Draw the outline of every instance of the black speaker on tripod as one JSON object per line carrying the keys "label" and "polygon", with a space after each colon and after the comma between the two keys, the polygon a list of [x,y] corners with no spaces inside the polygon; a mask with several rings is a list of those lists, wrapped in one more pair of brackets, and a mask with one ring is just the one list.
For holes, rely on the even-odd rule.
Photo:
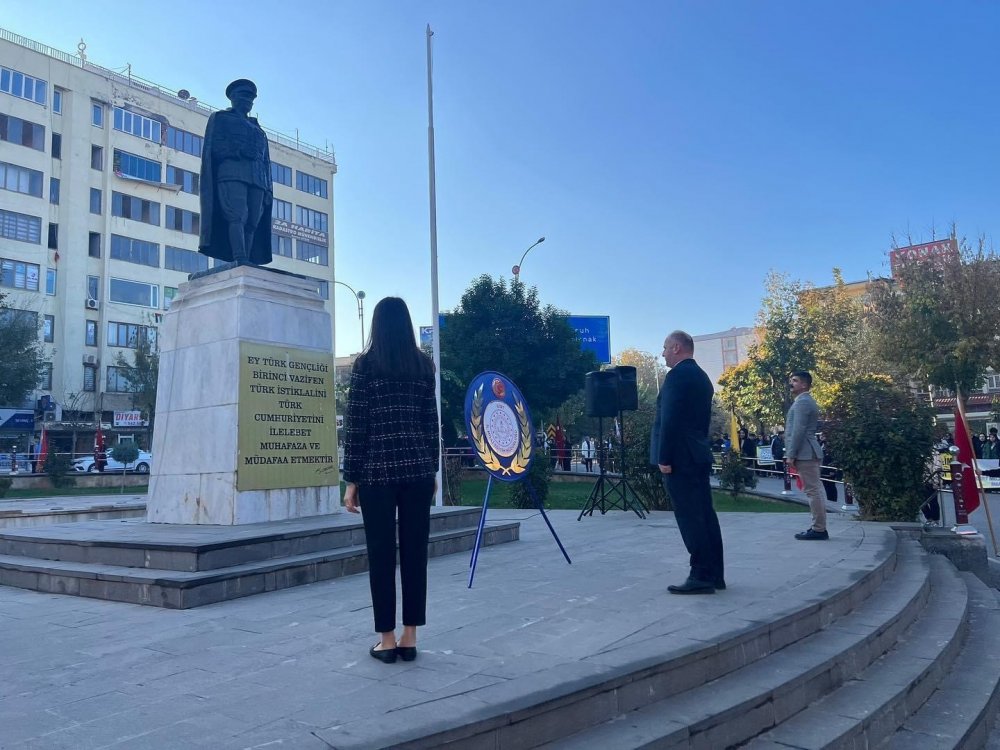
{"label": "black speaker on tripod", "polygon": [[[585,408],[586,416],[598,419],[598,454],[599,474],[598,479],[578,519],[586,515],[593,515],[595,508],[603,514],[610,508],[619,508],[625,511],[632,510],[640,518],[644,518],[644,507],[632,491],[633,502],[627,493],[631,490],[623,473],[618,480],[608,477],[607,472],[609,446],[603,437],[603,418],[618,419],[624,409],[637,410],[636,371],[634,367],[617,367],[606,370],[588,372],[585,377]],[[622,405],[622,373],[624,369],[626,378],[630,378],[631,386],[626,386],[624,394],[628,405]]]}
{"label": "black speaker on tripod", "polygon": [[611,368],[619,373],[619,377],[618,396],[619,400],[619,411],[638,411],[637,369],[633,366],[621,365]]}
{"label": "black speaker on tripod", "polygon": [[612,418],[617,416],[619,412],[619,388],[620,374],[614,369],[588,372],[585,377],[585,409],[587,417]]}

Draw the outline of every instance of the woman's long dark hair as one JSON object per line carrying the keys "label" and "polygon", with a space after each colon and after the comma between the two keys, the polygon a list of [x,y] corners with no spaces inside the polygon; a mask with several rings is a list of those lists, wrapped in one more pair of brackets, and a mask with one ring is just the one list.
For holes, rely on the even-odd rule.
{"label": "woman's long dark hair", "polygon": [[411,318],[405,301],[398,297],[386,297],[379,301],[374,308],[368,345],[358,360],[357,366],[372,374],[408,380],[433,377],[433,363],[417,346]]}

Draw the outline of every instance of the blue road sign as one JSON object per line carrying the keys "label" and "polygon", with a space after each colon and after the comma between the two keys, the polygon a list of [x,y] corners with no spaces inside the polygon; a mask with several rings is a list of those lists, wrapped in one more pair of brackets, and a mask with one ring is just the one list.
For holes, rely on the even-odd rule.
{"label": "blue road sign", "polygon": [[569,325],[579,334],[582,350],[593,352],[600,363],[611,364],[610,327],[610,316],[591,316],[571,315],[566,318]]}

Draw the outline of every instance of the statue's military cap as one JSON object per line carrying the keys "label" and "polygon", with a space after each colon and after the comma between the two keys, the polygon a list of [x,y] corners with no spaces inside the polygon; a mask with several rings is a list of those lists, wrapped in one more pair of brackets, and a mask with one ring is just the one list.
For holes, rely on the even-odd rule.
{"label": "statue's military cap", "polygon": [[254,96],[257,97],[257,88],[255,83],[248,79],[237,79],[229,84],[226,88],[225,93],[226,97],[230,98],[232,91],[239,86],[247,86],[252,89]]}

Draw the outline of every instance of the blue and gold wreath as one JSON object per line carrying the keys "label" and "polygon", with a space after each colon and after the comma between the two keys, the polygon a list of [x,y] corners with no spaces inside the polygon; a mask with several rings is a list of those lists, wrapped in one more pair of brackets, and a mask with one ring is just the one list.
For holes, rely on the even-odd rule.
{"label": "blue and gold wreath", "polygon": [[482,395],[484,383],[475,391],[470,418],[471,432],[477,455],[487,469],[492,472],[499,471],[505,476],[513,474],[520,474],[526,471],[529,465],[532,447],[530,425],[525,407],[521,401],[516,402],[515,407],[520,428],[521,439],[518,451],[513,457],[509,467],[503,465],[488,443],[483,432],[483,426],[482,422],[484,405]]}

